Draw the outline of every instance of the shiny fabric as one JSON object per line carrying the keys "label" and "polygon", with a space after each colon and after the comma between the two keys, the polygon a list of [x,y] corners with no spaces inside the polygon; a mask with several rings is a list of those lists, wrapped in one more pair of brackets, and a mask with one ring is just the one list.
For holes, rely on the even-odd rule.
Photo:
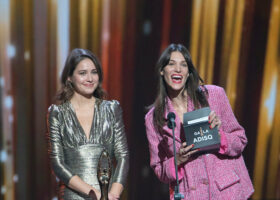
{"label": "shiny fabric", "polygon": [[122,109],[117,101],[109,101],[97,99],[94,108],[94,116],[90,132],[89,139],[87,139],[83,129],[78,120],[73,107],[69,101],[61,105],[51,105],[49,109],[48,118],[48,130],[49,154],[52,168],[55,174],[60,180],[60,199],[87,199],[87,196],[78,193],[72,190],[67,186],[72,176],[77,175],[86,182],[97,189],[100,189],[97,178],[97,166],[99,157],[103,149],[106,148],[109,153],[112,160],[116,160],[117,165],[112,171],[111,185],[114,181],[124,185],[127,176],[129,164],[128,157],[128,150],[123,121],[122,116]]}

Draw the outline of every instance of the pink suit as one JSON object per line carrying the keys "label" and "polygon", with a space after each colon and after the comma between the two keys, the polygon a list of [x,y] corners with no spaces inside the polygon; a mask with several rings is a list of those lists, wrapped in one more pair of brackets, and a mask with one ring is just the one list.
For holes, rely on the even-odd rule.
{"label": "pink suit", "polygon": [[[220,151],[215,154],[207,154],[194,156],[183,165],[178,167],[179,175],[179,189],[181,194],[184,194],[186,200],[204,200],[208,199],[217,200],[240,200],[247,199],[253,194],[254,189],[242,156],[242,152],[247,144],[247,140],[244,129],[238,123],[233,113],[226,95],[222,87],[211,85],[206,85],[209,94],[208,101],[211,110],[214,110],[221,120],[222,124],[220,128],[221,140],[221,144]],[[173,149],[172,130],[165,125],[160,133],[153,127],[153,116],[154,108],[151,108],[145,117],[146,132],[149,143],[150,157],[150,165],[153,169],[156,175],[161,181],[170,185],[170,199],[173,199],[174,192],[174,188],[176,181],[174,162]],[[183,128],[179,116],[176,115],[175,123],[176,123],[175,133],[176,143],[176,152],[185,140]],[[167,98],[167,106],[165,114],[165,119],[170,111],[176,113],[169,98]],[[194,107],[193,103],[188,97],[188,112],[193,111]]]}

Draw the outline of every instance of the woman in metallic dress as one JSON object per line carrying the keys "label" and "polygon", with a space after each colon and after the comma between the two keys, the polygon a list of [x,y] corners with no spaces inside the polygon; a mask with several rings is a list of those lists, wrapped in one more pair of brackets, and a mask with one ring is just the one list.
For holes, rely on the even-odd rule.
{"label": "woman in metallic dress", "polygon": [[88,50],[82,49],[74,49],[69,55],[67,59],[62,73],[61,80],[62,87],[57,96],[57,105],[50,105],[48,115],[48,131],[49,153],[52,170],[60,181],[59,199],[75,200],[86,199],[93,199],[92,195],[100,199],[100,188],[97,176],[97,167],[99,158],[102,151],[106,149],[110,156],[111,160],[115,159],[116,163],[112,170],[112,176],[110,181],[109,200],[116,200],[120,198],[128,172],[128,150],[127,143],[122,116],[122,110],[119,104],[116,100],[111,101],[103,100],[104,92],[101,85],[103,77],[100,63],[95,55]]}

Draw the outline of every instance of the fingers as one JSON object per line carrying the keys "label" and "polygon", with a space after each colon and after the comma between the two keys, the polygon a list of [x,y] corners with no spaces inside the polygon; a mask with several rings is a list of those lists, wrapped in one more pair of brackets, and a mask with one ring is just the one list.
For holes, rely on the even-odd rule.
{"label": "fingers", "polygon": [[200,149],[196,149],[191,151],[190,151],[184,155],[183,156],[183,157],[188,158],[193,154],[198,152]]}
{"label": "fingers", "polygon": [[118,200],[121,198],[117,195],[115,195],[111,193],[108,193],[108,199],[111,200]]}
{"label": "fingers", "polygon": [[187,146],[186,145],[188,144],[184,143],[183,143],[180,148],[179,151],[176,156],[177,158],[177,164],[179,165],[188,161],[191,155],[199,151],[199,149],[194,150],[190,150],[194,147],[194,144]]}
{"label": "fingers", "polygon": [[187,154],[185,153],[189,152],[190,149],[193,148],[194,145],[193,144],[188,146],[187,145],[185,141],[181,146],[179,150],[179,154],[182,155]]}
{"label": "fingers", "polygon": [[219,129],[221,125],[221,121],[219,117],[218,117],[214,111],[211,111],[209,115],[209,121],[210,127],[211,129],[217,126],[218,130]]}

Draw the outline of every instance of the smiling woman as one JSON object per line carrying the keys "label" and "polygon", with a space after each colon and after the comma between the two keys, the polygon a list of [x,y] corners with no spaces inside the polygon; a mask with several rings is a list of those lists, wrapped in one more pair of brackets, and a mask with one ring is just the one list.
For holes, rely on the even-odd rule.
{"label": "smiling woman", "polygon": [[52,168],[61,183],[59,198],[69,200],[73,199],[77,200],[82,199],[100,199],[101,195],[97,172],[99,157],[105,149],[111,159],[116,161],[117,165],[110,181],[110,189],[108,194],[109,200],[116,200],[120,198],[128,172],[128,151],[126,138],[122,116],[122,109],[117,101],[108,101],[103,99],[105,93],[101,86],[103,78],[101,66],[96,56],[89,51],[84,49],[74,49],[69,55],[67,59],[62,73],[61,80],[62,87],[57,96],[58,105],[50,105],[48,116],[48,131],[49,153]]}
{"label": "smiling woman", "polygon": [[80,61],[73,73],[74,74],[70,77],[68,77],[67,81],[71,81],[69,82],[72,83],[74,87],[76,92],[82,95],[89,97],[91,97],[93,93],[97,87],[99,82],[99,78],[95,64],[89,59],[87,58],[83,59],[85,60]]}
{"label": "smiling woman", "polygon": [[[150,157],[150,164],[156,175],[161,181],[170,185],[170,199],[174,199],[174,195],[179,191],[175,189],[176,181],[175,166],[178,166],[179,190],[184,195],[184,199],[247,199],[253,194],[254,190],[246,167],[242,156],[242,152],[247,143],[247,140],[244,129],[238,123],[233,113],[224,90],[220,87],[212,85],[204,85],[202,80],[194,67],[188,50],[182,44],[170,44],[164,51],[160,57],[156,66],[159,86],[157,98],[145,117],[146,132],[149,143]],[[199,152],[199,149],[193,150],[195,141],[187,145],[183,127],[183,114],[209,105],[211,111],[208,117],[210,129],[216,127],[219,131],[221,143],[220,148],[218,152]],[[173,152],[173,135],[167,124],[168,113],[175,113],[175,138],[176,153]],[[211,139],[205,135],[198,140],[204,140]]]}
{"label": "smiling woman", "polygon": [[185,87],[185,83],[189,75],[189,72],[187,63],[185,59],[181,53],[176,51],[174,52],[172,52],[170,58],[169,62],[163,70],[161,71],[161,75],[165,77],[164,78],[166,81],[168,87],[168,91],[171,92],[172,90],[181,92],[183,91]]}

